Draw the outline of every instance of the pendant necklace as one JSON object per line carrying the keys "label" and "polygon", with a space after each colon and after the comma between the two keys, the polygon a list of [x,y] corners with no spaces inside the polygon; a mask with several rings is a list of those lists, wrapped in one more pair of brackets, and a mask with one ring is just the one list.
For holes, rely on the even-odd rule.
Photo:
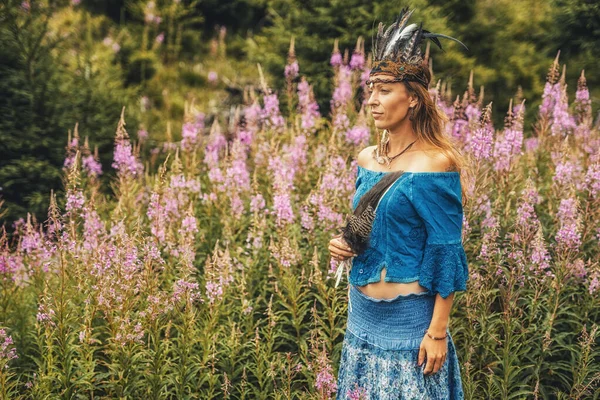
{"label": "pendant necklace", "polygon": [[403,150],[398,154],[392,157],[383,156],[385,157],[383,157],[385,160],[389,170],[391,167],[390,165],[392,161],[396,158],[401,155],[409,149],[418,139],[411,143]]}

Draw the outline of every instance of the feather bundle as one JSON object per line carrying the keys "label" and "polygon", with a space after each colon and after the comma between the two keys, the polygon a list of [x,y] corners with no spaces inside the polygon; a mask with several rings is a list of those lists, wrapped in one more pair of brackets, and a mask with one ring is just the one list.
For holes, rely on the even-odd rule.
{"label": "feather bundle", "polygon": [[342,236],[343,238],[355,254],[362,254],[369,246],[369,240],[379,201],[390,186],[402,175],[404,171],[395,171],[386,174],[366,193],[362,196],[355,210],[347,219],[346,225],[342,230]]}
{"label": "feather bundle", "polygon": [[438,37],[446,38],[457,42],[463,46],[468,50],[467,46],[457,39],[446,35],[436,33],[432,33],[422,28],[422,23],[418,25],[416,23],[408,24],[408,21],[414,11],[405,7],[401,11],[394,22],[386,30],[381,22],[379,25],[373,47],[373,61],[376,62],[386,60],[397,62],[406,62],[415,64],[423,62],[420,46],[423,39],[431,39],[439,48],[443,50]]}

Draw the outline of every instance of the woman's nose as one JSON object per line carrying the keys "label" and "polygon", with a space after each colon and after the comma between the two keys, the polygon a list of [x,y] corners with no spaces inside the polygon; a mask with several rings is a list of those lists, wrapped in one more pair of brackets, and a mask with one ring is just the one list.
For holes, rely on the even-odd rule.
{"label": "woman's nose", "polygon": [[376,93],[372,92],[369,97],[367,103],[368,106],[373,106],[377,103],[375,94]]}

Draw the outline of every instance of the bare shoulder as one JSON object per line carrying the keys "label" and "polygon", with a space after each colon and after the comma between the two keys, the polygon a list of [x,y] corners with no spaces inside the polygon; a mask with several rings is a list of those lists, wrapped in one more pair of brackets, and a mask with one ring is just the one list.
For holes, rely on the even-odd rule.
{"label": "bare shoulder", "polygon": [[413,158],[412,169],[417,171],[428,172],[446,172],[455,170],[455,166],[451,158],[443,152],[435,149],[430,150],[418,151]]}
{"label": "bare shoulder", "polygon": [[369,166],[369,160],[371,159],[373,150],[376,148],[376,145],[372,146],[369,146],[360,151],[357,157],[357,164],[364,168],[368,168]]}

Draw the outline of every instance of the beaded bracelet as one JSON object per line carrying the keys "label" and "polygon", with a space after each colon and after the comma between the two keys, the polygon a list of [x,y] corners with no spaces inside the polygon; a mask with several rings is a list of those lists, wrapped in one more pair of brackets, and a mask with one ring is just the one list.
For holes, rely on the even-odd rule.
{"label": "beaded bracelet", "polygon": [[434,340],[442,340],[448,337],[447,333],[446,332],[445,336],[441,337],[435,337],[430,334],[427,329],[425,331],[428,337]]}

